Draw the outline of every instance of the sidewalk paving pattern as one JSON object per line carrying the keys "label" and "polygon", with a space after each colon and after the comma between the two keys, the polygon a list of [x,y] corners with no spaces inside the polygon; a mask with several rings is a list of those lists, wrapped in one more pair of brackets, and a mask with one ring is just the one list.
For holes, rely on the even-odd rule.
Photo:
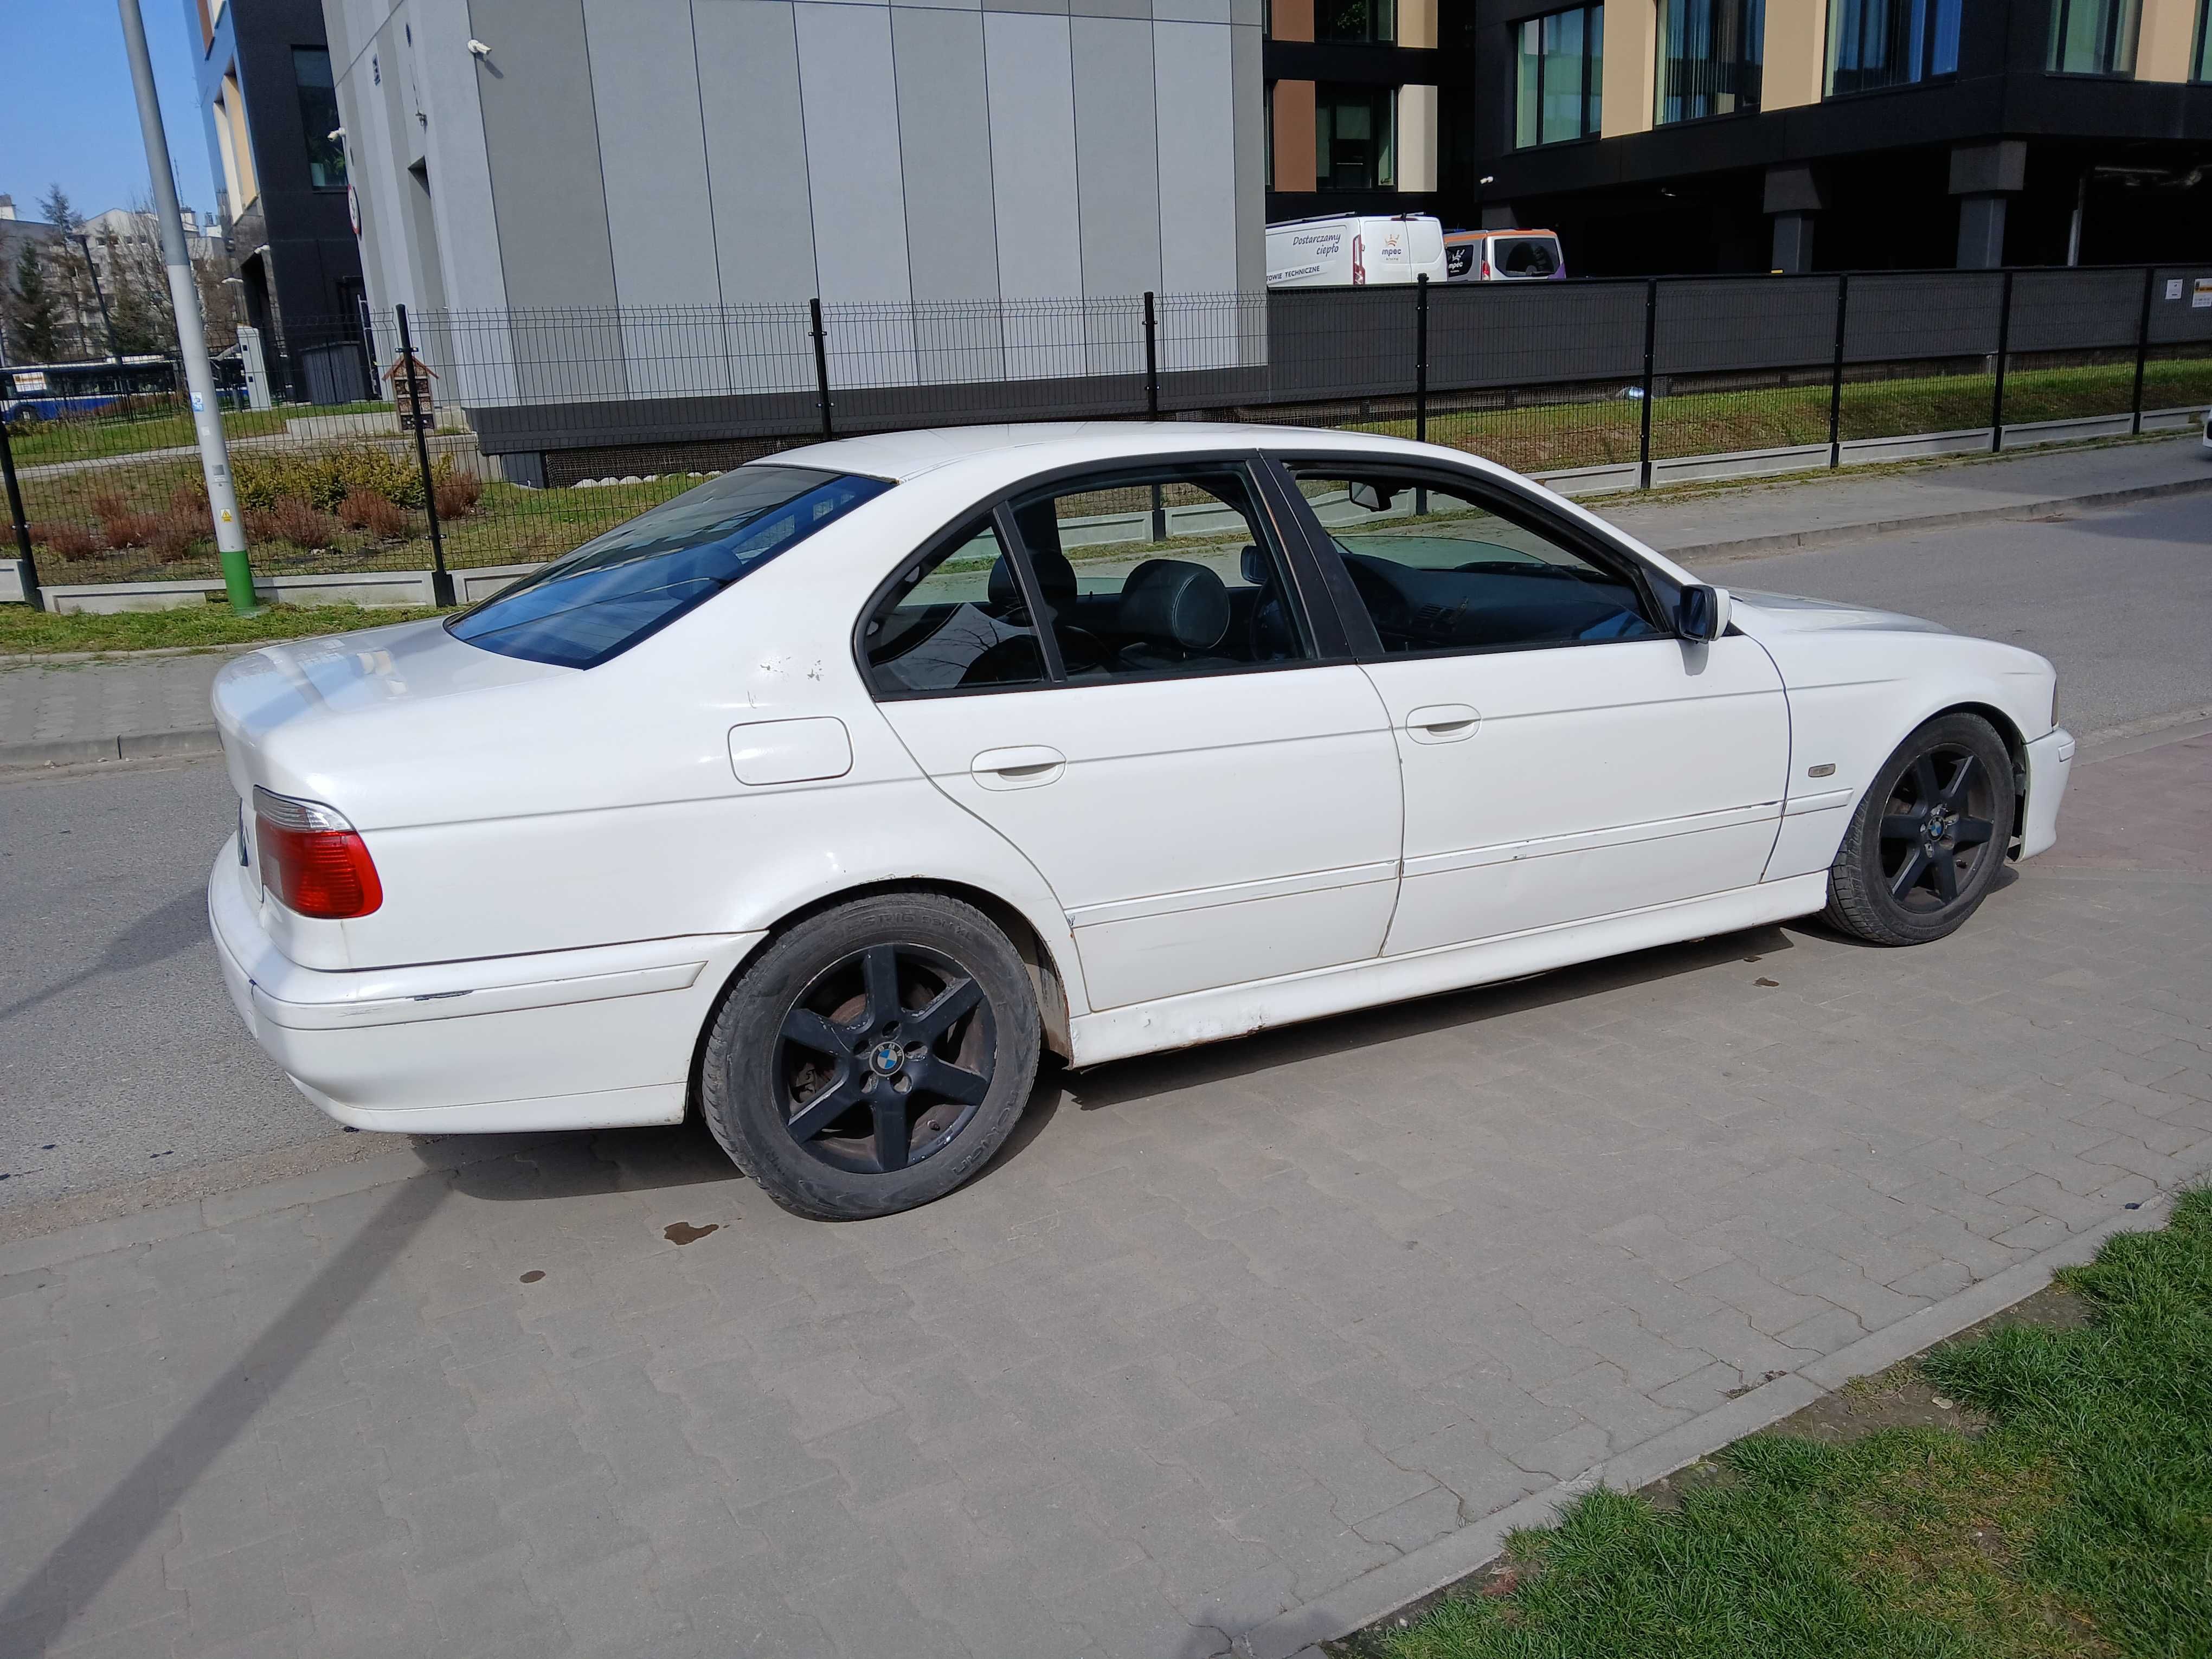
{"label": "sidewalk paving pattern", "polygon": [[[2212,487],[2212,471],[2193,435],[2166,442],[2054,451],[1880,474],[1748,484],[1683,497],[1601,496],[1589,505],[1631,534],[1672,556],[1705,564],[1841,539],[1902,522],[1941,523],[2130,493]],[[208,702],[213,678],[230,652],[152,657],[123,656],[90,662],[0,664],[0,767],[115,757],[78,750],[109,742],[166,736],[161,753],[211,752],[216,745]]]}
{"label": "sidewalk paving pattern", "polygon": [[2122,1213],[2212,1165],[2211,905],[2200,828],[2212,805],[2212,737],[2081,768],[2057,853],[2021,868],[1960,935],[1911,951],[1868,950],[1807,927],[1772,928],[1049,1081],[1000,1167],[939,1205],[884,1221],[828,1227],[784,1215],[690,1131],[544,1138],[459,1168],[370,1186],[359,1167],[0,1248],[0,1652],[93,1655],[812,1655],[1198,1659],[1278,1616]]}

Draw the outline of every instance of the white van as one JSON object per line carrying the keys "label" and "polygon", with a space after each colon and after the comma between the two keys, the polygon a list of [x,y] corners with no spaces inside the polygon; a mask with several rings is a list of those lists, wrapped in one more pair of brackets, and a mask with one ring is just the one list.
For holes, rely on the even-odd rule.
{"label": "white van", "polygon": [[1446,280],[1453,283],[1564,279],[1564,261],[1555,232],[1539,229],[1455,230],[1443,234]]}
{"label": "white van", "polygon": [[1266,228],[1268,288],[1319,288],[1410,283],[1424,274],[1436,283],[1445,279],[1443,234],[1439,220],[1426,215],[1366,216],[1343,214],[1270,224]]}

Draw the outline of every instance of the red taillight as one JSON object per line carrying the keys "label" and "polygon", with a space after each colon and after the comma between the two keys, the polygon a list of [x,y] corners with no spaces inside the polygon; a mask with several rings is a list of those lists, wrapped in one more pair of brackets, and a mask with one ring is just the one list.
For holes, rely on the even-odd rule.
{"label": "red taillight", "polygon": [[341,814],[320,804],[283,797],[257,787],[253,791],[258,854],[264,886],[283,904],[302,915],[320,919],[349,919],[370,915],[380,906],[383,895],[374,864],[361,836]]}

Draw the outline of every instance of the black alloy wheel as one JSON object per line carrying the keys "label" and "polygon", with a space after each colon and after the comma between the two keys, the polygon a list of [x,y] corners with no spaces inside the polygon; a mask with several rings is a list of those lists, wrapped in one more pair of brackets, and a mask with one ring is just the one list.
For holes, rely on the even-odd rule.
{"label": "black alloy wheel", "polygon": [[871,945],[833,963],[805,988],[782,1018],[777,1063],[788,1134],[811,1156],[841,1170],[876,1174],[896,1173],[939,1153],[964,1127],[988,1094],[996,1064],[994,1012],[977,981],[942,952],[908,942]]}
{"label": "black alloy wheel", "polygon": [[945,1196],[981,1168],[1010,1135],[1030,1099],[1042,1037],[1036,975],[1005,932],[970,903],[940,892],[898,890],[853,899],[795,922],[767,944],[732,983],[709,1028],[699,1065],[699,1103],[708,1127],[732,1160],[781,1206],[811,1218],[846,1220],[887,1216]]}
{"label": "black alloy wheel", "polygon": [[1875,944],[1895,945],[1930,942],[1955,930],[1974,912],[1993,884],[2011,840],[2016,801],[2011,753],[1990,722],[1974,714],[1955,714],[1936,717],[1910,735],[1877,772],[1855,811],[1830,870],[1830,900],[1826,914],[1830,922]]}
{"label": "black alloy wheel", "polygon": [[1958,901],[1960,892],[1972,885],[1982,863],[1998,854],[1992,845],[1994,782],[1980,757],[1968,745],[1954,743],[1936,744],[1917,757],[1899,778],[1883,809],[1879,831],[1882,878],[1893,899],[1914,915],[1933,915]]}

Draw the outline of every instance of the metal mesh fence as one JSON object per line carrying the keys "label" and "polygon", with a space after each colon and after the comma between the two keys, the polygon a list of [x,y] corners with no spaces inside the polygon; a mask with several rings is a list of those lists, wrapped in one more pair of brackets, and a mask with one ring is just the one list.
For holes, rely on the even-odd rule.
{"label": "metal mesh fence", "polygon": [[[2147,411],[2162,421],[2212,402],[2212,268],[2128,269],[1499,283],[1047,301],[423,313],[407,319],[411,375],[396,313],[295,324],[264,339],[266,364],[218,363],[221,394],[256,573],[343,586],[349,575],[400,571],[495,572],[555,557],[704,477],[823,436],[990,422],[1176,416],[1301,424],[1423,437],[1537,474],[1582,473],[1592,487],[1972,445],[2000,422],[2020,441]],[[190,418],[174,365],[157,360],[0,372],[40,577],[48,585],[216,582],[217,568]],[[409,418],[410,380],[428,410],[421,452]]]}

